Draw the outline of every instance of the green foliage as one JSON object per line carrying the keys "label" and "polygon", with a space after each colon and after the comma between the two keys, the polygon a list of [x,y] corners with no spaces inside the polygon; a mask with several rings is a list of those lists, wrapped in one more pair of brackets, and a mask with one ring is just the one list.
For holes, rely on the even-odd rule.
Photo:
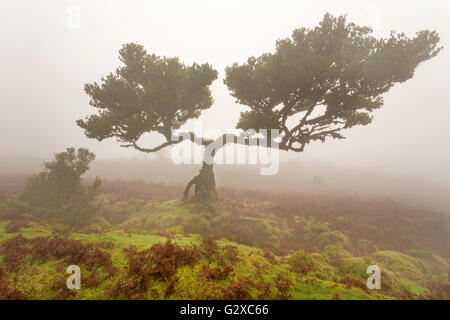
{"label": "green foliage", "polygon": [[[263,201],[254,194],[250,200],[233,193],[233,197],[219,202],[213,213],[205,211],[201,206],[176,200],[158,200],[158,195],[154,193],[146,199],[137,199],[124,190],[125,194],[102,194],[106,204],[91,223],[83,228],[73,228],[28,214],[30,206],[25,203],[9,202],[0,207],[0,298],[49,299],[286,299],[449,299],[448,273],[450,269],[450,262],[445,254],[448,245],[440,246],[440,237],[435,238],[432,231],[437,221],[442,221],[438,214],[397,204],[392,207],[385,201],[327,197],[313,198],[272,198],[267,194],[261,194]],[[80,265],[82,274],[82,290],[70,291],[66,288],[66,267],[73,263]],[[370,264],[381,267],[381,290],[367,290],[367,268]],[[141,196],[141,186],[136,192]]]}
{"label": "green foliage", "polygon": [[74,226],[80,226],[89,222],[97,209],[95,205],[95,199],[98,194],[101,182],[98,178],[90,185],[86,189],[81,182],[81,175],[85,173],[89,168],[89,163],[95,159],[95,155],[86,149],[80,148],[76,152],[74,148],[67,148],[66,152],[56,153],[53,161],[44,163],[44,171],[32,176],[27,182],[23,192],[18,199],[26,202],[31,206],[31,210],[36,214],[47,218],[56,220]]}
{"label": "green foliage", "polygon": [[[57,226],[33,224],[20,233],[6,239],[0,237],[0,296],[5,298],[48,299],[106,299],[110,298],[151,299],[312,299],[381,299],[430,297],[432,293],[445,298],[447,276],[441,274],[433,276],[428,285],[429,274],[422,268],[420,260],[393,252],[380,252],[372,257],[359,257],[344,259],[341,267],[337,268],[327,265],[322,253],[307,253],[301,250],[287,257],[278,257],[256,248],[238,244],[225,240],[216,241],[209,237],[201,238],[195,235],[187,237],[179,235],[169,241],[165,238],[151,235],[131,235],[119,230],[107,231],[95,234],[70,233],[67,239],[49,236]],[[65,289],[65,268],[74,261],[82,267],[82,289],[75,293]],[[370,291],[365,288],[366,267],[374,263],[380,264],[382,268],[382,291]],[[441,260],[443,270],[449,266],[448,262]]]}
{"label": "green foliage", "polygon": [[317,270],[318,265],[313,256],[300,250],[296,252],[296,253],[292,255],[289,261],[293,272],[300,275],[305,275],[309,273],[310,272]]}
{"label": "green foliage", "polygon": [[98,110],[98,114],[91,115],[84,120],[78,120],[77,124],[84,129],[87,136],[101,141],[107,138],[114,137],[119,141],[138,148],[136,143],[142,135],[148,132],[156,132],[162,134],[170,145],[172,133],[188,120],[199,116],[203,110],[208,109],[212,104],[213,100],[210,93],[209,86],[217,77],[218,73],[208,64],[201,65],[194,63],[190,66],[186,66],[176,58],[159,57],[154,54],[149,54],[141,45],[134,43],[128,43],[123,46],[119,53],[119,58],[124,65],[101,80],[101,83],[85,84],[85,91],[91,99],[90,104]]}
{"label": "green foliage", "polygon": [[[258,57],[250,57],[247,62],[241,65],[236,63],[226,69],[225,83],[238,103],[249,106],[251,111],[242,112],[238,127],[244,129],[254,128],[281,129],[282,139],[280,146],[283,150],[303,151],[306,144],[316,140],[324,142],[327,137],[340,139],[344,138],[340,130],[359,125],[366,125],[372,122],[371,112],[383,105],[382,95],[395,85],[413,77],[416,67],[421,63],[437,55],[441,49],[438,45],[440,36],[435,32],[419,31],[414,38],[408,38],[405,34],[392,32],[389,38],[379,39],[372,37],[372,29],[346,22],[346,16],[334,17],[327,13],[320,25],[312,29],[302,28],[294,30],[292,37],[277,41],[275,52],[263,54]],[[289,123],[296,123],[289,128]]]}

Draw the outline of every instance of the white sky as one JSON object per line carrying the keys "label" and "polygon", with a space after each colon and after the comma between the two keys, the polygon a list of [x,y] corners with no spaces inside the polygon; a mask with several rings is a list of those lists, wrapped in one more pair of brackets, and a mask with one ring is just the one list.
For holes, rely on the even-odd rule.
{"label": "white sky", "polygon": [[[186,1],[64,0],[30,1],[1,1],[0,38],[1,42],[0,59],[2,75],[0,79],[0,155],[48,157],[68,146],[89,147],[100,159],[139,156],[143,156],[138,152],[122,148],[113,140],[101,142],[87,139],[74,121],[93,112],[82,85],[99,79],[119,66],[118,51],[123,43],[134,41],[143,44],[148,51],[167,56],[179,56],[183,62],[210,62],[221,74],[212,87],[215,105],[200,118],[205,128],[233,129],[243,107],[235,104],[222,81],[225,67],[235,62],[243,62],[250,56],[273,50],[276,39],[288,37],[296,27],[314,27],[327,11],[335,15],[347,14],[350,21],[374,27],[376,36],[388,36],[391,29],[412,35],[422,29],[435,29],[440,33],[444,47],[449,43],[450,32],[449,28],[450,4],[448,0],[408,1],[349,1],[282,1],[229,1]],[[290,158],[324,161],[337,165],[380,168],[406,175],[420,176],[444,183],[450,181],[450,155],[449,94],[450,52],[448,47],[436,58],[421,65],[413,79],[392,89],[385,97],[385,106],[376,112],[373,124],[346,132],[347,140],[332,141],[310,145],[305,153],[289,155]],[[71,14],[80,10],[80,28],[69,28]]]}

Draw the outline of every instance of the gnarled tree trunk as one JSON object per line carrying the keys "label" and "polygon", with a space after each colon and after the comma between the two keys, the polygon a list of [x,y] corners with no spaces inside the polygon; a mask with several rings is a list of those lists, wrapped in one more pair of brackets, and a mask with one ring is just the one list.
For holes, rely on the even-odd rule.
{"label": "gnarled tree trunk", "polygon": [[[239,142],[238,137],[234,135],[231,135],[231,140],[226,134],[213,141],[208,141],[208,143],[204,144],[205,148],[204,153],[203,163],[198,175],[193,178],[187,185],[184,192],[183,200],[188,200],[190,190],[195,184],[195,200],[201,202],[209,202],[217,199],[217,194],[215,184],[215,179],[213,169],[214,158],[217,151],[228,143],[242,143],[247,146],[249,146],[251,141],[248,135],[243,141]],[[255,145],[260,147],[261,139],[257,138]],[[270,140],[270,132],[268,136]],[[265,146],[267,146],[266,142]]]}
{"label": "gnarled tree trunk", "polygon": [[213,201],[217,199],[217,195],[215,183],[215,179],[213,169],[213,160],[216,153],[216,149],[217,147],[215,142],[212,142],[205,146],[204,155],[204,160],[201,168],[198,175],[193,178],[187,185],[184,192],[183,200],[188,200],[191,187],[195,185],[195,200],[199,202],[209,202]]}
{"label": "gnarled tree trunk", "polygon": [[193,178],[187,185],[184,192],[183,199],[186,200],[189,198],[189,193],[191,188],[195,185],[195,200],[202,202],[209,202],[217,199],[217,194],[215,184],[215,179],[213,169],[213,165],[204,162],[200,170],[198,175]]}

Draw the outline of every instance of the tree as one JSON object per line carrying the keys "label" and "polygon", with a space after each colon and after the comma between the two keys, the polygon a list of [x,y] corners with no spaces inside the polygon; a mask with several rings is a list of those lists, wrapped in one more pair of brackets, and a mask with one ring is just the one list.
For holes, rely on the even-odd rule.
{"label": "tree", "polygon": [[87,149],[80,148],[76,150],[73,148],[67,148],[65,152],[55,154],[54,160],[44,163],[44,170],[28,179],[20,199],[31,204],[34,209],[44,209],[43,212],[51,218],[76,226],[87,223],[95,210],[93,203],[100,187],[101,182],[97,178],[86,190],[81,183],[81,177],[89,168],[89,164],[95,159],[95,155]]}
{"label": "tree", "polygon": [[[276,138],[270,134],[272,128],[280,131],[279,150],[303,152],[306,145],[314,141],[325,142],[328,138],[343,139],[343,130],[359,125],[368,125],[372,120],[371,112],[383,105],[382,95],[395,85],[413,77],[416,67],[421,63],[437,55],[442,48],[438,46],[439,38],[437,32],[419,31],[414,38],[393,32],[387,39],[378,39],[372,36],[372,29],[346,22],[346,16],[334,17],[327,13],[318,26],[311,29],[304,28],[296,29],[290,38],[277,41],[275,52],[249,58],[242,66],[236,63],[227,68],[224,82],[238,103],[249,107],[250,111],[242,112],[237,128],[243,130],[240,135],[226,134],[215,140],[203,140],[189,132],[190,140],[205,147],[204,159],[211,160],[219,148],[229,143],[239,143],[247,145],[270,145]],[[139,44],[126,44],[120,51],[120,59],[125,65],[102,80],[102,84],[87,84],[84,89],[91,98],[91,105],[99,110],[99,114],[90,116],[77,122],[84,130],[88,137],[100,140],[113,137],[122,142],[124,147],[131,147],[144,152],[155,152],[181,141],[171,138],[174,131],[188,120],[199,116],[201,111],[211,107],[212,101],[209,86],[217,77],[217,72],[207,64],[187,67],[176,58],[159,57],[149,54]],[[211,161],[205,161],[198,175],[189,182],[184,193],[184,199],[188,197],[190,188],[195,184],[196,198],[203,201],[215,198],[215,184]],[[149,149],[138,146],[137,142],[143,134],[151,131],[161,133],[166,140],[160,145]],[[265,129],[267,133],[262,139],[243,131]]]}

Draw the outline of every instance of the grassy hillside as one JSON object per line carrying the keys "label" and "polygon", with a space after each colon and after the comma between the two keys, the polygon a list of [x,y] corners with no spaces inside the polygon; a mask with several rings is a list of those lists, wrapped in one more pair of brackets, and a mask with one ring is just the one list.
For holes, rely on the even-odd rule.
{"label": "grassy hillside", "polygon": [[[136,193],[127,182],[117,186],[115,192],[107,189],[99,199],[100,210],[93,223],[83,228],[75,230],[49,220],[38,220],[26,204],[11,199],[0,202],[0,299],[29,299],[324,299],[450,299],[450,242],[450,216],[398,204],[388,199],[362,199],[355,197],[306,196],[296,195],[275,196],[256,192],[235,193],[231,190],[221,192],[221,200],[212,207],[204,207],[174,199],[172,189],[163,186],[141,185]],[[66,287],[66,268],[73,264],[81,266],[81,290],[70,291]],[[379,265],[382,271],[381,290],[369,290],[366,286],[366,268],[371,265]]]}

